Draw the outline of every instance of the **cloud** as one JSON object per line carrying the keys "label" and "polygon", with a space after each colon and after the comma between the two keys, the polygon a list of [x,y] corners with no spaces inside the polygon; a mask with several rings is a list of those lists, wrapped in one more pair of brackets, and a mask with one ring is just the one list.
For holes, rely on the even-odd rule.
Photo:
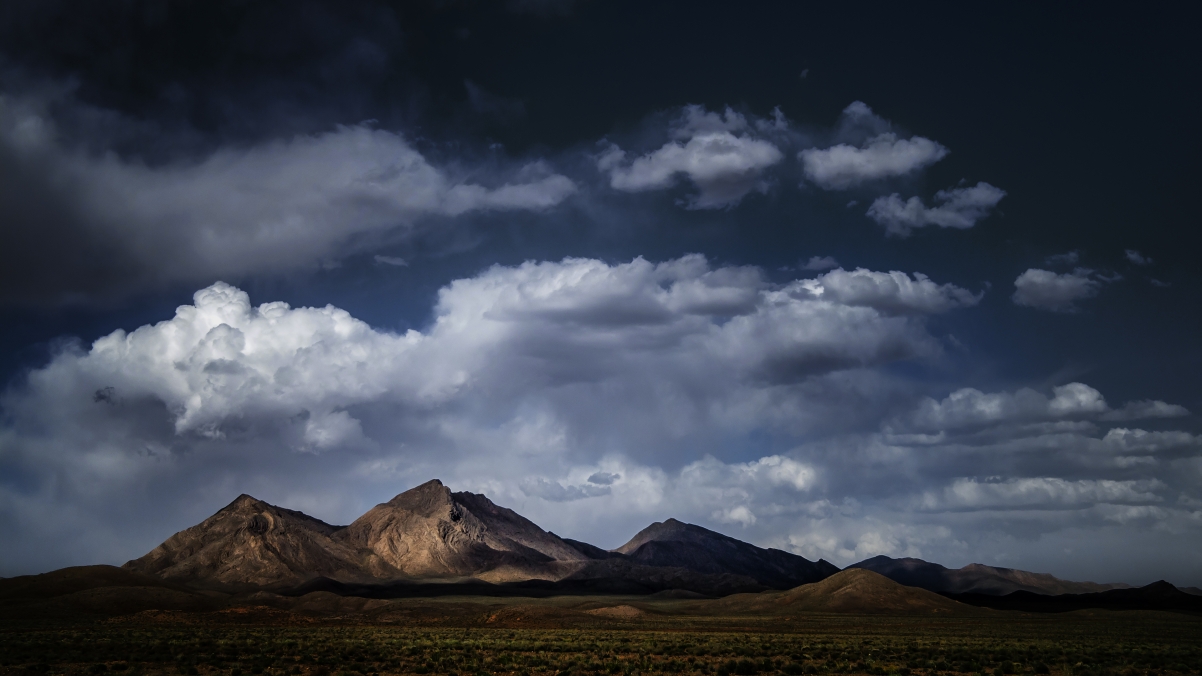
{"label": "cloud", "polygon": [[1072,266],[1078,263],[1080,256],[1079,251],[1074,250],[1062,254],[1052,255],[1047,257],[1046,262],[1049,265],[1067,265]]}
{"label": "cloud", "polygon": [[1152,259],[1143,255],[1139,251],[1132,249],[1127,249],[1125,252],[1125,258],[1134,265],[1143,266],[1151,265],[1154,261]]}
{"label": "cloud", "polygon": [[744,116],[728,108],[723,116],[698,106],[686,106],[680,118],[673,123],[671,133],[673,138],[658,149],[628,161],[626,152],[612,143],[596,160],[597,169],[607,175],[614,189],[630,192],[661,190],[674,186],[680,176],[686,177],[698,191],[688,202],[689,208],[708,209],[732,206],[754,191],[765,192],[768,186],[763,177],[764,171],[781,161],[783,154],[771,141],[756,137],[758,125],[750,125]]}
{"label": "cloud", "polygon": [[1052,388],[1052,398],[1030,388],[1022,388],[1013,392],[986,393],[973,388],[964,388],[954,391],[942,400],[925,398],[905,424],[917,429],[936,431],[975,427],[1020,421],[1031,421],[1078,417],[1109,421],[1178,417],[1190,414],[1184,407],[1159,401],[1131,401],[1118,409],[1112,409],[1098,390],[1083,383],[1074,382]]}
{"label": "cloud", "polygon": [[816,473],[813,468],[787,457],[772,455],[751,462],[726,464],[710,456],[690,464],[681,470],[681,481],[692,489],[701,490],[707,488],[734,489],[749,489],[758,486],[781,487],[802,492],[809,490],[816,482]]}
{"label": "cloud", "polygon": [[1034,390],[1025,388],[1014,392],[985,393],[973,388],[964,388],[951,393],[943,400],[925,399],[911,418],[912,424],[919,429],[942,430],[1020,420],[1032,420],[1106,412],[1108,407],[1100,392],[1082,383],[1072,383],[1054,388],[1054,396],[1050,398]]}
{"label": "cloud", "polygon": [[590,475],[587,480],[590,483],[601,485],[609,485],[621,478],[621,474],[599,471]]}
{"label": "cloud", "polygon": [[290,419],[303,414],[312,428],[328,416],[338,416],[353,405],[385,399],[420,407],[450,400],[480,381],[507,376],[494,370],[513,361],[544,382],[587,382],[643,369],[707,363],[732,379],[794,379],[808,374],[877,363],[928,353],[933,348],[919,323],[878,310],[903,308],[906,314],[942,312],[956,305],[944,296],[962,296],[962,290],[929,282],[918,291],[902,286],[825,298],[808,291],[809,279],[773,289],[755,268],[711,268],[702,256],[690,256],[655,265],[642,259],[613,266],[589,258],[492,268],[473,278],[458,280],[440,290],[435,320],[429,331],[395,334],[374,329],[337,308],[293,308],[279,301],[252,307],[247,293],[221,282],[196,292],[193,305],[180,306],[173,319],[100,338],[84,353],[64,353],[29,380],[35,390],[85,393],[89,404],[95,397],[160,400],[170,412],[175,433],[217,434],[230,420],[266,415]]}
{"label": "cloud", "polygon": [[1202,439],[1187,432],[1177,431],[1148,431],[1140,429],[1114,428],[1106,433],[1102,440],[1103,445],[1109,450],[1122,453],[1143,454],[1149,454],[1184,448],[1197,448]]}
{"label": "cloud", "polygon": [[1076,302],[1097,295],[1101,287],[1101,282],[1090,277],[1092,270],[1079,268],[1070,273],[1059,274],[1045,270],[1032,268],[1018,276],[1015,281],[1016,290],[1011,299],[1018,305],[1056,312],[1077,312]]}
{"label": "cloud", "polygon": [[1187,416],[1191,413],[1182,406],[1168,403],[1158,400],[1143,400],[1129,402],[1119,409],[1107,412],[1101,419],[1109,421],[1119,421],[1154,418],[1173,418]]}
{"label": "cloud", "polygon": [[872,271],[862,268],[849,272],[839,268],[817,278],[813,285],[815,292],[826,298],[849,305],[868,306],[889,314],[939,314],[958,308],[969,307],[978,304],[984,293],[974,295],[967,290],[950,284],[938,285],[921,273],[915,273],[913,279],[904,272],[892,271],[887,273]]}
{"label": "cloud", "polygon": [[376,255],[372,258],[378,263],[396,267],[408,267],[408,262],[404,258],[380,255]]}
{"label": "cloud", "polygon": [[[490,491],[516,505],[529,498],[567,505],[625,494],[634,522],[650,517],[650,496],[685,481],[697,497],[689,513],[707,518],[717,509],[741,505],[760,518],[768,495],[789,496],[813,490],[820,474],[813,465],[780,450],[699,462],[697,456],[731,453],[728,444],[749,434],[788,435],[840,423],[875,406],[846,406],[882,389],[873,369],[899,360],[936,358],[940,346],[925,328],[922,303],[899,314],[878,309],[907,303],[902,287],[851,303],[815,293],[815,279],[770,284],[756,267],[713,267],[699,255],[657,263],[639,259],[616,265],[586,258],[493,267],[443,286],[427,327],[399,333],[374,328],[337,307],[293,307],[280,301],[253,305],[247,293],[222,282],[201,289],[170,318],[63,349],[4,394],[0,446],[0,534],[39,543],[24,560],[79,561],[117,545],[82,544],[70,554],[53,542],[76,542],[81,532],[146,548],[188,519],[199,519],[217,496],[246,492],[294,506],[316,505],[328,519],[344,519],[399,490],[397,484],[438,476]],[[531,513],[559,528],[561,516],[549,509]],[[117,539],[116,528],[135,521],[139,526]],[[675,463],[684,474],[661,474],[661,467]],[[153,518],[131,517],[153,504]]]}
{"label": "cloud", "polygon": [[[0,97],[0,172],[23,176],[27,189],[0,191],[0,204],[10,216],[11,241],[0,261],[0,288],[17,297],[67,298],[121,292],[140,283],[187,282],[316,268],[381,241],[410,233],[421,220],[492,211],[543,211],[558,205],[577,190],[574,182],[538,161],[483,184],[433,165],[400,134],[359,125],[251,145],[222,147],[198,159],[178,160],[153,165],[111,153],[98,155],[66,147],[59,140],[52,121],[31,102]],[[47,256],[82,260],[68,275],[48,274],[64,267],[33,264]]]}
{"label": "cloud", "polygon": [[558,482],[550,481],[541,477],[532,477],[523,480],[520,484],[520,488],[526,495],[554,502],[565,502],[600,496],[609,494],[610,490],[608,487],[588,484],[565,486]]}
{"label": "cloud", "polygon": [[823,257],[813,256],[809,260],[803,267],[804,270],[811,271],[820,271],[839,267],[839,263],[833,257],[827,256]]}
{"label": "cloud", "polygon": [[1052,477],[1035,477],[988,481],[966,478],[956,480],[939,497],[928,495],[924,506],[929,509],[1050,509],[1088,505],[1100,503],[1113,504],[1158,502],[1162,499],[1154,492],[1165,487],[1157,480],[1127,481],[1103,480],[1069,480]]}
{"label": "cloud", "polygon": [[988,214],[1007,193],[987,183],[982,182],[972,187],[943,190],[936,193],[937,206],[926,207],[921,199],[916,196],[904,201],[897,194],[876,198],[866,214],[879,224],[885,226],[887,234],[900,237],[908,237],[914,229],[933,225],[944,228],[970,229]]}
{"label": "cloud", "polygon": [[[696,255],[655,263],[638,258],[620,265],[582,258],[494,267],[444,285],[426,326],[399,333],[372,327],[337,307],[293,307],[276,301],[253,305],[248,294],[228,284],[212,284],[165,320],[62,349],[0,398],[0,537],[35,544],[4,564],[7,571],[130,558],[245,492],[340,523],[432,476],[458,489],[483,492],[561,534],[615,547],[648,522],[673,516],[772,546],[835,557],[841,565],[868,551],[947,553],[972,532],[1022,536],[1027,522],[938,521],[1041,505],[1069,524],[1120,524],[1127,512],[1097,510],[1097,504],[1160,506],[1165,527],[1192,528],[1172,496],[1189,491],[1193,475],[1168,465],[1193,461],[1202,443],[1190,432],[1098,427],[1105,415],[1176,415],[1171,404],[1141,401],[1111,410],[1098,390],[1076,382],[1042,393],[958,391],[940,400],[915,399],[915,383],[895,376],[897,360],[911,360],[905,371],[938,364],[938,345],[926,318],[974,303],[979,296],[916,274],[837,270],[810,278],[771,284],[759,268],[714,265]],[[1004,484],[1020,477],[1043,478],[1045,484]],[[945,492],[960,479],[984,485]],[[1159,500],[1133,501],[1135,494],[1154,494]]]}
{"label": "cloud", "polygon": [[[844,190],[867,182],[902,176],[926,167],[944,158],[950,151],[939,143],[923,137],[901,139],[893,132],[884,132],[868,139],[859,147],[843,143],[824,149],[812,148],[802,150],[798,155],[806,178],[825,190]],[[874,115],[868,107],[857,101],[844,110],[844,118],[861,118]]]}

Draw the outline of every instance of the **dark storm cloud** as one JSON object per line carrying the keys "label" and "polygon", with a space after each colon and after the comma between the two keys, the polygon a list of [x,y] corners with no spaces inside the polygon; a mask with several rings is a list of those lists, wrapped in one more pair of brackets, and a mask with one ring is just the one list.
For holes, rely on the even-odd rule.
{"label": "dark storm cloud", "polygon": [[[0,255],[0,302],[54,302],[104,299],[166,282],[197,282],[336,264],[343,255],[401,236],[423,217],[451,217],[474,210],[547,209],[576,189],[534,158],[497,167],[496,154],[474,161],[464,147],[439,168],[402,130],[457,102],[438,103],[422,77],[429,39],[452,30],[463,9],[438,3],[162,3],[143,2],[87,4],[18,2],[7,4],[0,23],[0,147],[0,211],[5,217],[6,245]],[[520,114],[520,106],[459,80],[457,98],[486,117]]]}
{"label": "dark storm cloud", "polygon": [[[222,147],[196,160],[180,160],[154,166],[109,153],[97,156],[64,145],[56,125],[36,103],[0,97],[0,170],[20,178],[0,194],[12,243],[0,259],[11,282],[0,294],[0,300],[69,300],[73,297],[116,295],[145,284],[206,281],[216,276],[238,279],[254,274],[273,274],[337,263],[345,255],[407,236],[422,219],[451,218],[477,211],[550,210],[576,191],[575,183],[537,160],[486,176],[485,171],[434,167],[403,135],[360,125],[241,147]],[[58,265],[82,259],[82,266]]]}

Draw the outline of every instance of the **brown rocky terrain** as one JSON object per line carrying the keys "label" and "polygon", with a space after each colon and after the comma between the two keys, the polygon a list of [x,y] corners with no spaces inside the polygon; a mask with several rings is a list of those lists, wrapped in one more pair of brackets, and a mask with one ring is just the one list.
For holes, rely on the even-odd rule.
{"label": "brown rocky terrain", "polygon": [[403,493],[369,511],[349,526],[341,527],[243,495],[202,523],[177,533],[149,553],[124,565],[125,570],[164,579],[217,588],[278,587],[294,586],[315,578],[361,583],[421,579],[459,579],[471,577],[494,582],[536,579],[558,579],[580,570],[588,556],[514,512],[496,505],[482,495],[452,492],[435,479]]}
{"label": "brown rocky terrain", "polygon": [[129,571],[190,584],[215,587],[265,587],[300,583],[316,576],[356,580],[372,577],[364,568],[364,558],[359,552],[331,537],[341,529],[299,512],[274,506],[247,495],[243,495],[202,523],[175,534],[143,557],[128,562],[122,567]]}
{"label": "brown rocky terrain", "polygon": [[568,593],[650,593],[676,588],[710,596],[784,588],[825,577],[838,569],[824,561],[815,563],[783,551],[760,548],[699,527],[671,519],[648,527],[622,549],[606,551],[583,542],[565,540],[479,494],[452,491],[435,479],[376,506],[348,526],[338,526],[243,495],[202,523],[179,532],[141,558],[128,562],[123,568],[128,572],[198,587],[227,590],[254,589],[296,590],[300,593],[322,590],[384,598],[429,593],[430,582],[462,582],[502,584],[552,582]]}
{"label": "brown rocky terrain", "polygon": [[533,579],[558,579],[575,568],[554,563],[585,562],[589,558],[555,535],[545,531],[512,510],[495,505],[486,496],[465,492],[453,493],[438,480],[432,480],[373,508],[349,526],[334,534],[334,539],[351,549],[365,553],[367,567],[375,578],[397,577],[397,572],[409,577],[428,578],[457,578],[472,577],[493,582]]}

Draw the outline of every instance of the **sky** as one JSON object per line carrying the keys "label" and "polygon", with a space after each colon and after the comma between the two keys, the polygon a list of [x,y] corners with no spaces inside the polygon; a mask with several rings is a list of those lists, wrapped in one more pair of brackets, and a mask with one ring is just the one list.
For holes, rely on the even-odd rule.
{"label": "sky", "polygon": [[487,496],[560,535],[616,548],[648,524],[674,516],[756,544],[845,565],[876,555],[913,556],[955,567],[977,562],[1102,582],[1202,584],[1202,325],[1197,190],[1202,142],[1196,7],[1150,3],[1120,13],[1017,3],[938,5],[527,0],[63,2],[13,0],[0,11],[0,558],[0,576],[133,559],[245,493],[340,525],[429,478]]}

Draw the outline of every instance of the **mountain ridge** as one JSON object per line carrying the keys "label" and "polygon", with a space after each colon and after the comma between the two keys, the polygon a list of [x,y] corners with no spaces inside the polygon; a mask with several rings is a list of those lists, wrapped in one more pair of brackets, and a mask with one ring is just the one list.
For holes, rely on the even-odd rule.
{"label": "mountain ridge", "polygon": [[[327,587],[332,590],[354,590],[381,598],[445,593],[453,587],[433,588],[428,585],[460,583],[460,589],[477,589],[484,595],[531,593],[656,593],[674,590],[709,596],[791,589],[830,578],[841,570],[823,559],[813,561],[783,550],[764,548],[674,518],[653,522],[613,551],[551,533],[513,510],[493,503],[485,494],[454,492],[435,478],[375,506],[348,525],[340,526],[242,494],[205,520],[175,534],[143,556],[125,563],[122,570],[190,588],[240,591],[259,589],[288,593],[297,589]],[[999,596],[1019,592],[1047,595],[1082,594],[1129,588],[1121,583],[1072,582],[1047,574],[976,564],[953,569],[919,559],[876,556],[847,567],[871,571],[902,585],[950,596],[961,594]]]}
{"label": "mountain ridge", "polygon": [[822,580],[838,572],[839,568],[821,559],[815,562],[781,550],[762,548],[698,526],[671,518],[661,522],[655,522],[637,533],[630,541],[612,551],[626,556],[631,560],[645,565],[683,567],[705,573],[717,574],[739,572],[750,575],[770,587],[785,588]]}
{"label": "mountain ridge", "polygon": [[347,526],[335,526],[297,511],[276,506],[244,494],[201,523],[176,533],[146,555],[125,563],[123,570],[191,586],[218,589],[301,589],[308,583],[339,588],[368,590],[373,595],[407,594],[422,583],[480,583],[496,585],[543,582],[574,590],[602,589],[646,593],[678,589],[707,596],[788,588],[838,573],[838,568],[824,561],[815,562],[780,550],[764,549],[676,519],[656,523],[640,532],[643,541],[630,554],[560,537],[481,494],[452,491],[435,478],[375,506]]}
{"label": "mountain ridge", "polygon": [[950,569],[942,565],[911,557],[895,559],[881,554],[850,565],[847,568],[859,568],[873,571],[903,585],[917,587],[938,593],[964,594],[973,593],[999,596],[1018,591],[1049,595],[1090,593],[1130,587],[1122,583],[1103,584],[1091,582],[1077,582],[1059,579],[1049,574],[972,563],[958,569]]}

